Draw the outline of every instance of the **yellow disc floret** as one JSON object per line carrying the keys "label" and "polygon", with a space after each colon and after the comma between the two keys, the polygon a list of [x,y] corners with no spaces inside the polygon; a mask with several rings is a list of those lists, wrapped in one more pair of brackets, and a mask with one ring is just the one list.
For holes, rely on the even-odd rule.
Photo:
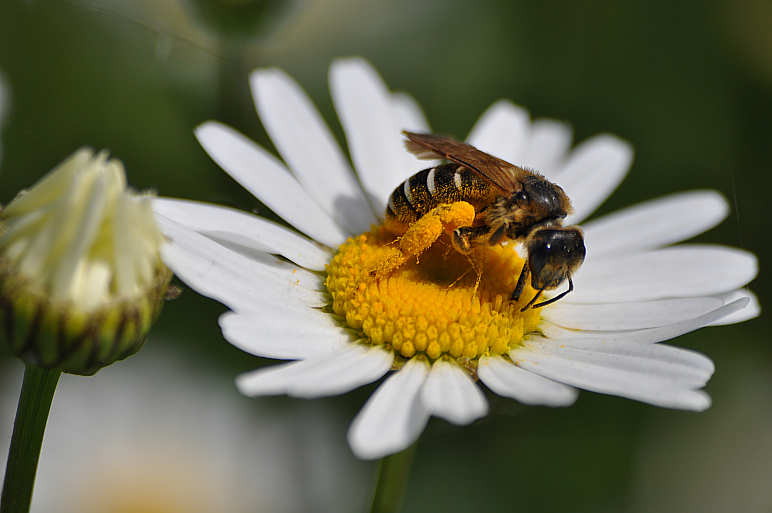
{"label": "yellow disc floret", "polygon": [[535,292],[528,286],[517,304],[509,300],[524,262],[516,253],[512,245],[493,246],[481,245],[475,248],[470,255],[462,255],[452,248],[447,234],[456,226],[470,225],[468,204],[461,202],[433,215],[428,214],[409,227],[401,238],[381,226],[345,242],[328,265],[326,286],[333,299],[333,311],[344,318],[349,327],[362,331],[374,345],[387,344],[407,359],[421,352],[433,360],[448,355],[457,359],[473,360],[483,355],[501,355],[520,344],[526,334],[535,330],[540,318],[538,309],[520,310]]}

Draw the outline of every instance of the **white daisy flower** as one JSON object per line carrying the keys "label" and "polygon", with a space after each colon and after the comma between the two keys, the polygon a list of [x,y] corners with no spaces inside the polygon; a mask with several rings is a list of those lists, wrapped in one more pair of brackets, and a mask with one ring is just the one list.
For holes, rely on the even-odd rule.
{"label": "white daisy flower", "polygon": [[[555,304],[523,312],[508,300],[523,263],[511,244],[490,247],[481,270],[441,241],[388,276],[373,275],[372,269],[394,245],[395,238],[380,225],[389,195],[402,181],[428,165],[405,152],[401,131],[430,131],[418,105],[407,95],[390,92],[370,64],[357,58],[333,62],[329,83],[356,174],[309,98],[291,78],[277,68],[254,71],[250,80],[259,116],[284,162],[232,129],[212,121],[199,126],[195,134],[212,159],[297,231],[228,207],[162,198],[153,203],[160,227],[170,241],[163,254],[166,264],[190,287],[227,305],[232,311],[219,318],[225,339],[253,355],[293,361],[238,376],[237,386],[245,396],[282,395],[310,398],[341,394],[389,375],[354,420],[347,439],[359,458],[375,459],[403,450],[417,440],[431,414],[463,426],[487,414],[488,404],[479,381],[494,392],[530,405],[567,406],[577,399],[577,388],[626,397],[662,407],[699,411],[709,408],[710,398],[701,390],[715,370],[711,359],[693,352],[658,343],[707,325],[741,321],[758,315],[758,302],[744,287],[757,273],[757,259],[747,252],[716,245],[671,245],[708,230],[727,216],[728,206],[722,195],[711,191],[690,191],[651,201],[583,224],[587,250],[586,261],[574,278],[575,291]],[[526,110],[501,100],[485,112],[466,139],[477,148],[513,163],[537,169],[566,191],[576,211],[567,223],[581,223],[610,195],[628,172],[633,154],[630,144],[606,133],[573,146],[570,126],[551,120],[530,120]]]}

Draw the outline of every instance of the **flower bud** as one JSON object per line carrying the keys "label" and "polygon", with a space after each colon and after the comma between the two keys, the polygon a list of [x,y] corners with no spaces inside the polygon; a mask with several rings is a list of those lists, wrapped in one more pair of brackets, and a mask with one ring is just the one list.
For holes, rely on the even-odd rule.
{"label": "flower bud", "polygon": [[159,314],[172,273],[160,262],[159,247],[164,241],[152,215],[150,194],[137,194],[127,189],[124,167],[118,159],[109,159],[106,150],[95,155],[91,149],[81,148],[27,191],[23,191],[0,212],[0,325],[13,353],[27,362],[46,368],[61,368],[64,372],[89,375],[103,367],[133,354],[140,349],[151,326]]}

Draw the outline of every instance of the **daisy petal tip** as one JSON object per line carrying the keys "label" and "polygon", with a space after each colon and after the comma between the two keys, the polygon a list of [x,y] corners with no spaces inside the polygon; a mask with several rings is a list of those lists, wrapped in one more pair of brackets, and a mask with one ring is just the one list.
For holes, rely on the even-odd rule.
{"label": "daisy petal tip", "polygon": [[[666,395],[659,397],[646,398],[641,401],[655,406],[698,413],[705,411],[711,407],[712,403],[711,397],[703,390],[695,390],[671,389]],[[641,400],[641,398],[632,398],[634,399]]]}
{"label": "daisy petal tip", "polygon": [[729,215],[731,208],[728,200],[721,192],[714,190],[702,190],[695,193],[703,193],[706,203],[711,204],[712,208],[715,212],[715,216],[723,220]]}
{"label": "daisy petal tip", "polygon": [[491,115],[493,116],[497,115],[517,117],[525,116],[526,120],[530,119],[530,115],[526,109],[517,105],[509,99],[501,98],[490,105],[483,115]]}
{"label": "daisy petal tip", "polygon": [[405,436],[397,438],[392,436],[388,437],[373,436],[373,434],[364,424],[361,420],[361,415],[354,420],[349,429],[347,435],[347,440],[352,451],[356,458],[363,460],[378,460],[406,449],[416,441],[420,432],[413,437]]}
{"label": "daisy petal tip", "polygon": [[448,362],[438,361],[433,365],[429,376],[422,389],[421,398],[424,407],[432,414],[460,426],[467,425],[486,415],[489,408],[487,399],[482,391],[461,368]]}
{"label": "daisy petal tip", "polygon": [[610,133],[601,133],[589,140],[598,148],[603,148],[618,155],[619,160],[632,162],[635,153],[633,145],[628,141]]}
{"label": "daisy petal tip", "polygon": [[359,431],[355,430],[356,425],[352,425],[348,433],[347,439],[350,447],[355,457],[361,460],[376,460],[395,453],[403,449],[399,447],[390,447],[386,445],[380,445],[374,442],[367,437],[363,437]]}
{"label": "daisy petal tip", "polygon": [[457,407],[453,409],[447,409],[441,412],[432,412],[437,416],[456,426],[465,426],[471,424],[477,420],[486,416],[489,412],[489,405],[487,400],[482,392],[480,392],[480,397],[474,400],[470,400],[462,407]]}
{"label": "daisy petal tip", "polygon": [[567,407],[571,406],[577,402],[579,395],[579,390],[575,388],[566,386],[565,392],[561,398],[556,400],[549,404],[544,405],[554,408],[563,407]]}
{"label": "daisy petal tip", "polygon": [[694,391],[694,395],[693,399],[690,404],[683,407],[683,409],[690,411],[697,412],[701,412],[705,411],[710,408],[712,404],[712,400],[710,396],[705,392],[701,390]]}
{"label": "daisy petal tip", "polygon": [[377,69],[368,61],[361,57],[356,56],[352,57],[339,58],[333,61],[329,69],[329,80],[333,97],[337,94],[344,94],[351,91],[350,86],[358,83],[358,87],[371,87],[384,93],[388,90]]}
{"label": "daisy petal tip", "polygon": [[223,126],[222,124],[216,121],[212,120],[208,120],[201,123],[194,128],[195,135],[199,138],[203,136],[205,137],[209,134]]}
{"label": "daisy petal tip", "polygon": [[229,323],[229,319],[234,316],[238,314],[232,311],[226,311],[219,316],[217,322],[222,331]]}
{"label": "daisy petal tip", "polygon": [[258,68],[253,70],[249,75],[250,84],[254,86],[259,82],[263,81],[272,77],[283,77],[287,75],[281,69],[274,67],[267,67],[265,68]]}
{"label": "daisy petal tip", "polygon": [[579,389],[570,386],[555,382],[560,386],[560,390],[553,390],[549,396],[542,397],[538,402],[528,403],[522,403],[534,406],[543,406],[551,408],[566,408],[574,405],[580,396]]}
{"label": "daisy petal tip", "polygon": [[273,73],[270,72],[277,70],[269,68],[260,68],[251,72],[249,76],[249,83],[255,105],[257,106],[260,98],[261,91],[264,90],[267,84],[271,80]]}
{"label": "daisy petal tip", "polygon": [[361,69],[374,70],[373,65],[367,60],[360,56],[349,56],[347,57],[340,57],[333,60],[330,66],[331,71],[338,71],[346,68],[353,69]]}
{"label": "daisy petal tip", "polygon": [[602,133],[587,139],[576,148],[581,148],[581,153],[586,152],[594,155],[603,156],[604,164],[608,168],[623,171],[614,178],[619,183],[626,175],[633,162],[635,153],[633,145],[629,142],[611,133]]}
{"label": "daisy petal tip", "polygon": [[251,72],[249,79],[250,87],[256,104],[259,104],[260,100],[265,98],[266,95],[282,89],[291,91],[294,88],[299,87],[289,75],[281,69],[274,67],[259,68]]}
{"label": "daisy petal tip", "polygon": [[417,440],[429,420],[430,413],[424,406],[419,397],[429,371],[429,364],[421,359],[413,358],[404,365],[401,370],[387,378],[370,398],[351,424],[348,434],[348,440],[354,454],[361,459],[377,459],[404,450]]}
{"label": "daisy petal tip", "polygon": [[252,383],[254,379],[254,371],[239,374],[234,381],[236,387],[240,394],[246,397],[256,397],[262,394],[256,391]]}
{"label": "daisy petal tip", "polygon": [[220,144],[224,144],[232,140],[233,136],[233,129],[217,121],[209,120],[197,126],[194,130],[194,134],[201,145],[210,155],[213,148],[217,148]]}
{"label": "daisy petal tip", "polygon": [[398,118],[401,129],[412,132],[431,132],[428,121],[423,110],[420,105],[413,96],[405,92],[398,91],[392,93],[391,96]]}

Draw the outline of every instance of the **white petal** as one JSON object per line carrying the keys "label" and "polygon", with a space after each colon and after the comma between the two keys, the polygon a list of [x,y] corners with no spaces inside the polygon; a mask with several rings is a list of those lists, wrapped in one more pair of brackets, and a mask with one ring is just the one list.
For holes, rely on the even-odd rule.
{"label": "white petal", "polygon": [[243,135],[224,125],[211,121],[198,126],[195,131],[196,137],[207,152],[222,168],[251,193],[289,223],[314,239],[330,247],[336,247],[346,240],[349,234],[335,222],[333,218],[322,209],[279,161],[275,157]]}
{"label": "white petal", "polygon": [[319,307],[329,303],[329,297],[302,289],[289,289],[273,282],[251,281],[245,280],[241,274],[219,265],[209,259],[184,250],[174,245],[165,245],[161,250],[163,261],[179,279],[202,295],[217,300],[236,312],[249,312],[262,308],[266,305],[274,305],[298,310],[302,308]]}
{"label": "white petal", "polygon": [[222,253],[226,255],[226,260],[240,259],[235,263],[239,266],[241,261],[249,265],[249,269],[258,269],[258,274],[266,270],[270,272],[269,279],[278,279],[282,283],[289,283],[292,288],[304,288],[311,291],[326,293],[326,289],[324,285],[324,276],[299,267],[292,263],[279,259],[272,255],[233,243],[227,240],[219,240],[212,238],[216,245],[223,248]]}
{"label": "white petal", "polygon": [[488,411],[488,403],[483,393],[475,384],[466,372],[461,369],[457,364],[439,359],[433,364],[421,394],[421,398],[426,409],[432,414],[457,425],[466,425],[486,415]]}
{"label": "white petal", "polygon": [[415,442],[427,423],[430,415],[423,405],[420,394],[429,372],[429,365],[423,359],[413,358],[383,383],[370,398],[354,420],[348,432],[348,440],[354,454],[361,459],[378,459],[405,449]]}
{"label": "white petal", "polygon": [[[396,92],[391,94],[392,104],[398,124],[402,130],[419,133],[430,133],[430,128],[428,122],[420,106],[412,96],[403,92]],[[437,164],[426,163],[430,161],[424,161],[424,166],[428,168]]]}
{"label": "white petal", "polygon": [[251,261],[239,254],[229,251],[218,244],[198,234],[178,225],[174,234],[170,229],[172,222],[159,217],[159,226],[163,234],[191,248],[190,240],[195,240],[195,249],[190,250],[177,244],[166,244],[161,249],[163,261],[179,278],[200,293],[218,300],[235,310],[248,310],[255,307],[253,303],[269,302],[281,305],[299,303],[308,306],[322,306],[328,303],[329,296],[302,286],[298,281],[285,278],[259,262]]}
{"label": "white petal", "polygon": [[322,275],[307,270],[277,258],[270,254],[250,248],[236,245],[237,251],[232,248],[233,244],[228,241],[218,241],[183,226],[160,215],[156,215],[156,220],[163,234],[175,245],[183,249],[216,261],[220,264],[243,273],[246,280],[250,280],[259,277],[289,284],[294,288],[300,287],[316,291],[324,290],[324,279]]}
{"label": "white petal", "polygon": [[260,312],[261,316],[229,312],[220,316],[219,323],[225,339],[234,346],[248,353],[266,358],[285,359],[304,359],[338,350],[356,339],[356,333],[326,322],[296,315],[296,312],[275,309]]}
{"label": "white petal", "polygon": [[204,234],[212,238],[227,241],[260,251],[279,254],[309,270],[323,271],[331,256],[329,251],[318,246],[308,239],[276,223],[236,209],[199,202],[166,198],[153,198],[153,211],[193,230]]}
{"label": "white petal", "polygon": [[685,244],[640,254],[620,255],[610,258],[588,258],[574,277],[575,290],[562,301],[581,303],[648,300],[665,297],[686,297],[716,294],[736,289],[750,282],[758,273],[758,264],[755,255],[737,249],[715,245],[689,245]]}
{"label": "white petal", "polygon": [[345,132],[351,157],[360,179],[376,214],[384,213],[389,194],[403,181],[416,172],[426,167],[426,163],[416,159],[405,150],[400,123],[405,112],[397,111],[393,98],[377,72],[367,61],[357,58],[335,60],[330,69],[330,87],[335,107]]}
{"label": "white petal", "polygon": [[370,383],[379,379],[390,370],[393,363],[394,355],[393,351],[386,349],[382,346],[366,347],[366,351],[358,353],[346,359],[340,358],[322,365],[315,366],[296,376],[288,386],[287,393],[292,396],[309,399],[342,394],[360,386]]}
{"label": "white petal", "polygon": [[739,311],[708,324],[713,326],[738,323],[758,317],[761,312],[760,304],[756,295],[749,290],[745,289],[738,290],[715,296],[728,304],[743,298],[747,298],[749,302],[747,307]]}
{"label": "white petal", "polygon": [[311,101],[297,83],[284,72],[275,68],[257,70],[249,77],[259,116],[273,143],[283,159],[306,190],[322,208],[351,233],[359,233],[367,230],[376,218],[355,176],[328,127]]}
{"label": "white petal", "polygon": [[626,302],[602,304],[573,304],[560,301],[543,309],[542,318],[556,325],[571,329],[586,330],[631,330],[657,327],[672,324],[694,318],[714,310],[723,305],[720,300],[712,298],[687,298],[683,299],[670,299],[645,302]]}
{"label": "white petal", "polygon": [[584,363],[643,375],[671,381],[692,389],[703,387],[711,377],[715,369],[713,362],[704,355],[683,349],[661,344],[642,344],[635,342],[611,343],[601,339],[584,339],[562,340],[558,343],[547,339],[537,338],[524,344],[530,350],[535,350],[562,358],[575,364]]}
{"label": "white petal", "polygon": [[531,126],[531,136],[526,147],[524,156],[518,164],[535,170],[545,175],[547,179],[554,181],[562,167],[573,139],[573,132],[570,125],[563,122],[547,119],[536,119]]}
{"label": "white petal", "polygon": [[602,353],[614,355],[631,356],[638,358],[652,359],[670,363],[693,369],[703,375],[703,379],[707,379],[712,376],[715,371],[715,366],[712,360],[703,354],[690,350],[663,344],[642,344],[637,341],[630,340],[622,341],[609,341],[602,338],[588,339],[584,338],[556,340],[545,339],[541,338],[540,342],[545,345],[550,344],[556,347],[576,349],[598,353]]}
{"label": "white petal", "polygon": [[576,401],[578,394],[576,389],[527,371],[522,369],[499,357],[481,357],[478,366],[478,375],[481,381],[496,394],[514,399],[526,405],[544,405],[553,407],[570,406]]}
{"label": "white petal", "polygon": [[660,327],[640,330],[618,331],[586,331],[563,328],[547,322],[540,324],[539,329],[544,336],[557,342],[579,338],[598,338],[610,342],[634,341],[640,343],[651,344],[672,339],[723,319],[742,311],[750,303],[750,298],[742,298],[701,316],[678,323]]}
{"label": "white petal", "polygon": [[574,148],[564,168],[555,177],[555,182],[564,189],[571,200],[576,213],[566,218],[566,224],[575,224],[580,222],[593,212],[597,207],[605,201],[621,182],[629,170],[633,157],[633,149],[629,143],[609,134],[600,134],[584,141]]}
{"label": "white petal", "polygon": [[699,390],[693,390],[681,384],[668,380],[628,371],[569,360],[562,356],[545,353],[537,349],[511,351],[510,356],[519,367],[566,384],[591,391],[624,397],[662,407],[698,411],[703,411],[710,406],[710,396]]}
{"label": "white petal", "polygon": [[315,398],[338,395],[372,382],[380,378],[391,368],[394,353],[378,346],[370,347],[360,344],[348,344],[344,348],[297,362],[272,366],[243,374],[237,377],[236,384],[241,393],[248,396],[258,396],[286,394],[296,397]]}
{"label": "white petal", "polygon": [[507,100],[499,100],[485,111],[472,129],[467,139],[470,144],[485,152],[516,165],[520,165],[530,137],[530,121],[529,112]]}
{"label": "white petal", "polygon": [[691,191],[671,195],[630,207],[587,223],[583,227],[586,246],[591,257],[609,254],[628,254],[653,249],[685,240],[704,232],[721,222],[729,214],[729,206],[721,194],[714,191]]}

